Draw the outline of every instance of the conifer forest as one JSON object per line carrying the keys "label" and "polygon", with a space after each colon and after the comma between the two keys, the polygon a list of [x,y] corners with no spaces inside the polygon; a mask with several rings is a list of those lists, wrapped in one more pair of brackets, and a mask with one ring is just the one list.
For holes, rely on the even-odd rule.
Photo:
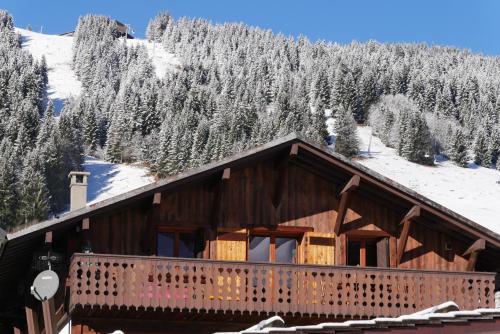
{"label": "conifer forest", "polygon": [[[156,176],[164,177],[197,167],[294,132],[321,145],[329,145],[337,152],[351,158],[360,153],[356,126],[369,125],[384,144],[395,149],[400,156],[415,163],[432,165],[436,155],[445,157],[464,167],[473,162],[484,167],[500,169],[500,57],[485,56],[456,48],[418,44],[391,44],[374,42],[342,44],[326,41],[313,42],[304,37],[293,38],[237,23],[215,24],[202,19],[174,18],[167,13],[160,13],[150,20],[146,33],[148,39],[180,59],[181,64],[159,79],[146,49],[129,45],[121,35],[114,20],[106,16],[88,15],[79,18],[73,38],[73,68],[83,88],[81,94],[65,104],[60,114],[55,115],[52,101],[47,96],[47,66],[44,60],[37,61],[23,49],[10,14],[0,10],[0,227],[8,231],[65,210],[68,204],[68,172],[82,168],[83,155],[91,155],[117,163],[140,162],[146,164]],[[326,132],[326,113],[334,116],[334,134]]]}

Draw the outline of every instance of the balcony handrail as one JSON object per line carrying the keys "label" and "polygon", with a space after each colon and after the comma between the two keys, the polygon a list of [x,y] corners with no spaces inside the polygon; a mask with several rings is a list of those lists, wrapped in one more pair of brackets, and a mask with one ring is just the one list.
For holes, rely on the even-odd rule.
{"label": "balcony handrail", "polygon": [[73,255],[68,276],[70,289],[69,306],[70,311],[92,309],[110,310],[114,307],[121,309],[151,308],[155,310],[185,310],[189,312],[206,311],[269,314],[316,314],[328,317],[345,316],[375,317],[380,316],[397,316],[407,314],[451,300],[455,301],[461,308],[470,309],[490,307],[494,304],[493,296],[495,273],[430,271],[424,270],[388,268],[248,262],[159,257],[155,256],[137,256],[78,253]]}
{"label": "balcony handrail", "polygon": [[442,274],[457,275],[461,276],[465,275],[479,276],[488,275],[495,276],[496,272],[464,271],[457,271],[435,270],[424,269],[402,268],[378,267],[367,267],[340,265],[303,264],[291,263],[265,262],[243,261],[206,259],[196,258],[165,257],[161,256],[133,255],[111,254],[101,253],[74,253],[71,257],[71,263],[75,257],[101,257],[121,259],[128,259],[164,261],[199,263],[206,263],[226,265],[231,264],[242,265],[259,266],[288,267],[319,269],[334,268],[349,270],[358,270],[365,271],[411,273]]}

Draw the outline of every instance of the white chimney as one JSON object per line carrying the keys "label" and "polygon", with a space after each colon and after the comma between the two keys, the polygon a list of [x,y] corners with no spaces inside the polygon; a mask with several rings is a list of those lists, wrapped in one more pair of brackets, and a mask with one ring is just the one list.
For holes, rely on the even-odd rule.
{"label": "white chimney", "polygon": [[72,211],[85,207],[87,202],[87,195],[88,177],[90,174],[89,172],[71,171],[68,176],[70,179],[70,211]]}

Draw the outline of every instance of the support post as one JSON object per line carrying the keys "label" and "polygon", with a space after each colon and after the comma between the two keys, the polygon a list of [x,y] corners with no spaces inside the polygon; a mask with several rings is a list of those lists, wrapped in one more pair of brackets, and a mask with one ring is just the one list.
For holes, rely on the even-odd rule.
{"label": "support post", "polygon": [[90,219],[87,217],[82,220],[81,228],[82,234],[83,243],[83,247],[82,251],[85,252],[92,252],[92,249],[90,239]]}
{"label": "support post", "polygon": [[360,176],[354,174],[339,194],[340,198],[339,207],[337,213],[337,217],[335,222],[334,231],[335,235],[338,236],[340,235],[340,232],[343,221],[344,221],[347,210],[349,197],[350,192],[358,187],[360,182]]}
{"label": "support post", "polygon": [[40,334],[40,329],[38,321],[38,315],[35,309],[30,305],[26,305],[25,308],[26,317],[28,334]]}
{"label": "support post", "polygon": [[58,333],[55,318],[55,311],[54,302],[53,298],[50,298],[50,299],[42,301],[42,305],[43,315],[44,320],[45,334],[56,334]]}
{"label": "support post", "polygon": [[416,218],[420,216],[420,206],[414,205],[408,212],[401,221],[399,225],[404,225],[398,241],[397,250],[397,266],[399,266],[401,262],[402,258],[407,242],[412,221]]}

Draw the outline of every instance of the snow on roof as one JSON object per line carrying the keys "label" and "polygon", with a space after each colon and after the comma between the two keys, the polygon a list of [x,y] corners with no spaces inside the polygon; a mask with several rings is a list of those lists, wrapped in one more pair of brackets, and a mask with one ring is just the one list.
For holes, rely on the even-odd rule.
{"label": "snow on roof", "polygon": [[431,308],[407,315],[403,315],[395,318],[377,318],[369,320],[353,320],[342,322],[330,322],[313,325],[302,326],[284,327],[284,322],[282,318],[278,316],[273,317],[247,329],[237,332],[220,332],[216,334],[258,334],[295,332],[302,333],[325,332],[329,331],[337,333],[340,332],[351,332],[357,329],[363,329],[363,331],[389,329],[393,327],[401,328],[408,327],[414,328],[423,325],[444,325],[449,322],[455,323],[460,322],[464,323],[482,320],[500,319],[500,309],[487,309],[465,310],[460,311],[458,305],[451,301],[449,301]]}

